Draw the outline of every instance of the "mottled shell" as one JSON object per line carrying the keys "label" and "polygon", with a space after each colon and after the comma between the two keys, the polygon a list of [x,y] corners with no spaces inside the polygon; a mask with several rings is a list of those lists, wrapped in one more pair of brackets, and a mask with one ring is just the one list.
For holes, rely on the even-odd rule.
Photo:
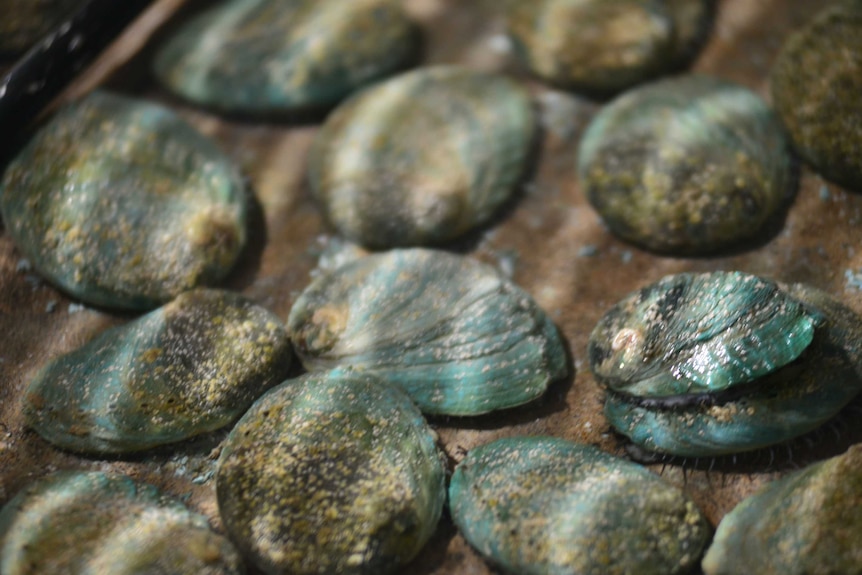
{"label": "mottled shell", "polygon": [[723,518],[702,565],[706,575],[730,575],[742,573],[756,573],[760,575],[859,575],[862,571],[862,480],[862,446],[855,445],[842,455],[816,464],[768,484],[742,502]]}
{"label": "mottled shell", "polygon": [[217,491],[219,510],[227,531],[241,550],[265,573],[318,574],[382,574],[392,572],[415,556],[434,531],[445,500],[445,472],[433,433],[407,395],[398,388],[366,374],[339,370],[309,374],[272,389],[249,409],[227,439],[218,464]]}
{"label": "mottled shell", "polygon": [[[713,456],[746,451],[780,443],[813,430],[833,416],[862,390],[862,319],[822,291],[800,284],[780,285],[734,272],[720,272],[698,276],[673,276],[630,296],[607,314],[591,336],[590,361],[597,378],[609,387],[604,412],[611,425],[635,444],[649,451],[690,457]],[[622,362],[642,363],[641,369],[619,368]],[[642,372],[647,375],[644,382],[622,378]]]}
{"label": "mottled shell", "polygon": [[789,133],[795,147],[801,156],[825,176],[853,189],[862,191],[862,106],[859,101],[862,90],[862,2],[851,0],[837,3],[823,11],[803,29],[789,37],[776,60],[771,75],[771,92],[775,107]]}
{"label": "mottled shell", "polygon": [[309,161],[309,182],[329,221],[347,238],[372,248],[437,244],[455,238],[488,221],[513,194],[524,171],[535,132],[535,120],[528,93],[512,80],[502,76],[452,66],[425,68],[399,76],[359,93],[330,115],[317,137]]}
{"label": "mottled shell", "polygon": [[780,124],[768,107],[755,93],[726,81],[703,76],[689,76],[660,81],[627,92],[606,106],[593,120],[580,143],[578,168],[581,185],[588,199],[614,234],[643,248],[673,254],[706,254],[733,247],[758,235],[783,214],[795,190],[788,146]]}
{"label": "mottled shell", "polygon": [[233,112],[265,114],[331,106],[359,87],[394,72],[409,63],[418,51],[418,31],[409,21],[397,0],[223,0],[197,16],[180,29],[160,50],[155,61],[156,76],[168,89],[193,102]]}
{"label": "mottled shell", "polygon": [[0,55],[6,55],[15,56],[28,50],[38,41],[77,9],[85,4],[85,0],[0,0]]}
{"label": "mottled shell", "polygon": [[565,352],[555,326],[528,294],[489,267],[468,258],[434,250],[407,249],[362,258],[318,277],[295,302],[288,319],[288,331],[305,368],[315,370],[349,365],[403,387],[424,413],[455,415],[474,415],[526,403],[542,395],[550,382],[567,375]]}
{"label": "mottled shell", "polygon": [[205,517],[191,512],[180,503],[160,494],[154,486],[134,482],[129,477],[96,472],[59,472],[42,479],[22,491],[0,511],[0,572],[4,575],[37,575],[58,574],[93,575],[132,575],[169,573],[173,575],[237,575],[245,573],[238,552],[226,538],[212,531]]}
{"label": "mottled shell", "polygon": [[510,0],[507,12],[507,26],[516,48],[516,54],[534,74],[556,85],[599,95],[614,93],[677,68],[692,56],[704,36],[711,18],[712,0]]}
{"label": "mottled shell", "polygon": [[74,296],[97,305],[141,309],[150,309],[193,287],[217,282],[230,270],[244,244],[246,201],[242,180],[230,161],[209,141],[165,107],[98,91],[60,111],[38,131],[9,165],[0,184],[0,206],[6,227],[20,250],[46,278]]}
{"label": "mottled shell", "polygon": [[681,491],[640,466],[602,452],[593,447],[549,437],[517,437],[499,440],[471,451],[454,472],[449,491],[450,509],[453,520],[466,539],[485,557],[508,572],[523,575],[619,575],[631,573],[665,575],[688,572],[700,557],[710,535],[710,527],[693,502]]}
{"label": "mottled shell", "polygon": [[177,441],[220,428],[234,420],[266,390],[286,377],[291,359],[290,343],[281,321],[271,313],[233,293],[214,290],[197,290],[181,295],[171,303],[129,323],[103,332],[84,346],[49,363],[32,380],[23,399],[27,423],[49,442],[68,450],[101,453],[119,453],[135,451]]}

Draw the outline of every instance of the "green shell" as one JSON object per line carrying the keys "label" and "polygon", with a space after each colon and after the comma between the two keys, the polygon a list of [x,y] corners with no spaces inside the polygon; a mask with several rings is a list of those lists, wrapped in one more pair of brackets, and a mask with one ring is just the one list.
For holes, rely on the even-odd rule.
{"label": "green shell", "polygon": [[862,107],[859,102],[862,91],[862,1],[850,0],[837,3],[824,10],[806,26],[788,38],[775,62],[771,75],[771,92],[775,108],[788,131],[795,147],[802,157],[826,177],[858,191],[862,191]]}
{"label": "green shell", "polygon": [[268,392],[249,409],[227,439],[217,466],[217,500],[225,528],[242,551],[265,573],[316,574],[320,573],[359,574],[382,574],[392,572],[415,556],[435,530],[445,500],[444,465],[435,444],[435,435],[403,391],[369,375],[339,369],[331,372],[310,374],[286,382]]}
{"label": "green shell", "polygon": [[98,472],[66,472],[53,474],[38,481],[18,494],[0,512],[0,573],[7,575],[73,574],[78,575],[133,575],[165,573],[176,575],[238,575],[245,572],[238,553],[226,538],[212,531],[205,517],[191,512],[182,504],[163,495],[153,486],[134,482],[129,477]]}
{"label": "green shell", "polygon": [[862,318],[821,291],[801,284],[781,285],[737,272],[716,272],[712,274],[672,276],[631,295],[606,314],[592,334],[590,344],[590,362],[596,376],[608,389],[604,412],[611,425],[637,445],[649,451],[689,457],[712,456],[742,452],[780,443],[815,429],[842,409],[862,388]]}
{"label": "green shell", "polygon": [[331,106],[361,86],[395,72],[409,63],[417,53],[418,31],[409,21],[397,0],[222,0],[183,26],[158,52],[154,66],[157,77],[168,89],[193,102],[227,111],[254,114],[267,114]]}
{"label": "green shell", "polygon": [[567,375],[565,351],[554,325],[528,294],[488,267],[468,258],[434,250],[408,249],[364,257],[318,277],[295,302],[287,322],[291,339],[304,366],[311,371],[349,365],[403,387],[424,413],[455,415],[475,415],[526,403],[542,395],[549,383]]}
{"label": "green shell", "polygon": [[241,178],[231,162],[209,141],[165,107],[106,93],[96,92],[60,111],[38,131],[7,168],[0,184],[0,207],[7,229],[19,249],[45,277],[72,295],[92,304],[137,309],[150,309],[195,286],[215,283],[228,273],[245,242],[246,199]]}
{"label": "green shell", "polygon": [[56,26],[60,25],[64,19],[70,16],[79,8],[85,4],[85,0],[0,0],[0,55],[16,56],[30,49]]}
{"label": "green shell", "polygon": [[723,80],[702,76],[685,76],[653,83],[630,91],[611,102],[592,120],[581,142],[578,157],[578,171],[583,192],[614,234],[645,249],[672,254],[706,254],[733,247],[762,233],[783,214],[795,190],[788,145],[780,123],[760,97],[746,89]]}
{"label": "green shell", "polygon": [[862,446],[855,445],[842,455],[816,464],[768,484],[742,502],[723,518],[702,564],[705,575],[729,575],[741,573],[756,573],[760,575],[857,575],[862,573],[862,512]]}
{"label": "green shell", "polygon": [[103,332],[84,346],[49,363],[32,380],[23,399],[27,424],[52,443],[67,450],[96,453],[126,453],[174,442],[223,427],[235,419],[267,389],[285,378],[292,358],[286,331],[278,317],[233,293],[214,290],[197,290],[181,295],[171,303],[129,323]]}
{"label": "green shell", "polygon": [[330,222],[347,238],[372,248],[438,244],[455,238],[488,221],[513,194],[525,169],[535,130],[535,120],[528,93],[507,77],[451,66],[424,68],[398,76],[361,92],[337,109],[327,120],[316,139],[309,161],[309,183]]}
{"label": "green shell", "polygon": [[516,437],[499,440],[472,450],[454,471],[449,491],[450,509],[453,520],[466,539],[485,557],[508,572],[523,575],[621,575],[631,573],[665,575],[689,572],[700,557],[709,539],[710,527],[693,502],[681,491],[640,466],[604,453],[593,447],[549,437]]}
{"label": "green shell", "polygon": [[515,44],[516,54],[533,73],[553,84],[598,95],[611,94],[674,70],[691,57],[705,36],[712,12],[712,0],[537,0],[531,1],[509,0],[507,14],[507,29]]}

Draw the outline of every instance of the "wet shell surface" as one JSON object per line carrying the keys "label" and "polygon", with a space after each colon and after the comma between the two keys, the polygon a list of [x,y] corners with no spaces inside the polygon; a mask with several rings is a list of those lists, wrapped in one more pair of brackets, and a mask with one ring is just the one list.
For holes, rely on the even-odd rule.
{"label": "wet shell surface", "polygon": [[155,60],[156,75],[167,88],[192,102],[232,112],[263,114],[331,106],[359,87],[403,68],[415,57],[418,43],[418,31],[411,23],[396,0],[228,0],[219,2],[190,21],[163,46]]}
{"label": "wet shell surface", "polygon": [[535,120],[528,93],[514,81],[502,76],[449,65],[415,70],[369,88],[344,103],[327,120],[316,139],[309,162],[309,182],[330,223],[345,237],[371,248],[431,245],[451,240],[488,221],[513,194],[525,169],[535,130]]}
{"label": "wet shell surface", "polygon": [[862,573],[862,547],[858,544],[862,538],[862,446],[855,445],[842,455],[816,464],[768,484],[741,503],[723,518],[702,565],[706,575],[730,575],[742,573],[756,573],[762,575],[857,575]]}
{"label": "wet shell surface", "polygon": [[862,106],[859,101],[862,90],[862,1],[853,0],[840,2],[821,12],[812,22],[789,38],[777,58],[771,74],[771,92],[775,107],[790,135],[795,147],[802,157],[826,177],[857,191],[862,191]]}
{"label": "wet shell surface", "polygon": [[174,301],[127,324],[103,332],[81,348],[53,360],[33,378],[24,397],[24,411],[28,425],[53,444],[72,451],[100,453],[121,453],[141,450],[181,440],[220,428],[234,420],[268,388],[284,380],[292,357],[288,337],[280,320],[268,311],[231,292],[199,289],[183,294]]}
{"label": "wet shell surface", "polygon": [[699,559],[708,541],[711,529],[693,502],[681,491],[639,465],[612,456],[592,447],[550,437],[516,437],[499,440],[472,450],[454,471],[449,491],[450,510],[453,520],[469,543],[485,557],[508,572],[526,575],[609,575],[634,573],[663,575],[689,572]]}
{"label": "wet shell surface", "polygon": [[742,87],[707,76],[686,76],[656,82],[625,93],[603,109],[590,124],[579,146],[578,169],[583,192],[614,234],[641,247],[658,252],[680,255],[710,253],[733,247],[757,236],[784,213],[796,189],[788,145],[779,121],[759,96]]}
{"label": "wet shell surface", "polygon": [[516,54],[533,73],[555,85],[598,95],[611,94],[674,70],[690,59],[705,36],[712,12],[712,0],[553,0],[515,1],[509,3],[507,14],[507,27],[516,49]]}
{"label": "wet shell surface", "polygon": [[403,387],[424,413],[454,415],[475,415],[527,403],[543,394],[549,383],[567,376],[566,354],[555,326],[529,295],[492,269],[471,259],[445,252],[413,248],[364,257],[318,277],[295,302],[288,319],[288,330],[300,358],[308,370],[323,370],[348,365]]}
{"label": "wet shell surface", "polygon": [[415,556],[435,530],[445,500],[444,465],[435,443],[436,437],[403,390],[368,375],[342,370],[304,375],[272,389],[249,409],[228,437],[218,463],[217,490],[219,510],[226,529],[241,550],[265,573],[318,574],[380,574],[392,572]]}
{"label": "wet shell surface", "polygon": [[631,294],[604,315],[590,336],[588,353],[591,367],[597,379],[607,388],[605,415],[613,427],[647,451],[690,457],[711,456],[747,451],[779,443],[813,430],[834,415],[862,389],[862,319],[822,291],[800,284],[783,285],[740,272],[718,272],[703,274],[676,274]]}
{"label": "wet shell surface", "polygon": [[0,511],[0,573],[7,575],[75,574],[80,575],[132,575],[169,573],[175,575],[238,575],[244,573],[239,553],[226,538],[212,531],[205,517],[191,512],[182,504],[163,495],[153,486],[135,482],[126,476],[101,473],[63,471],[43,478],[22,491]]}
{"label": "wet shell surface", "polygon": [[84,0],[0,0],[0,55],[16,56],[28,50],[77,9],[85,4]]}
{"label": "wet shell surface", "polygon": [[152,308],[193,287],[215,283],[228,273],[245,242],[246,198],[239,173],[215,145],[167,109],[157,105],[97,91],[58,112],[30,141],[9,165],[0,184],[0,204],[4,222],[17,247],[47,279],[77,298],[102,306],[141,309]]}

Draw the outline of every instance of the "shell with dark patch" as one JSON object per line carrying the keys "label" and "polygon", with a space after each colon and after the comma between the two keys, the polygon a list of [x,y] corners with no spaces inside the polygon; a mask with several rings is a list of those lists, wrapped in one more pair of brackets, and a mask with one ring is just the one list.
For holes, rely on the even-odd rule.
{"label": "shell with dark patch", "polygon": [[287,322],[289,334],[306,369],[317,370],[349,365],[403,387],[424,413],[455,415],[475,415],[522,404],[542,396],[549,383],[567,375],[565,352],[556,328],[529,295],[492,269],[468,258],[434,250],[406,249],[361,258],[317,278],[295,302]]}
{"label": "shell with dark patch", "polygon": [[417,51],[418,33],[396,0],[225,0],[218,3],[192,20],[177,32],[159,52],[155,61],[156,75],[168,89],[195,103],[227,111],[251,114],[269,114],[331,106],[361,86],[391,74],[409,63]]}
{"label": "shell with dark patch", "polygon": [[635,444],[650,451],[692,457],[720,455],[745,451],[780,443],[813,430],[834,415],[862,389],[862,319],[822,291],[800,284],[784,285],[739,272],[717,272],[705,274],[675,274],[629,295],[603,316],[590,337],[589,360],[596,378],[608,389],[604,413],[612,425]]}
{"label": "shell with dark patch", "polygon": [[96,453],[120,453],[136,451],[181,440],[222,427],[237,417],[268,388],[286,378],[292,356],[285,328],[276,316],[236,294],[214,290],[196,290],[183,294],[169,304],[127,324],[103,332],[81,348],[56,359],[43,368],[31,382],[24,397],[24,410],[28,425],[53,444],[68,450]]}
{"label": "shell with dark patch", "polygon": [[38,481],[15,496],[0,512],[0,570],[4,575],[91,574],[132,575],[166,573],[177,575],[239,575],[245,572],[238,552],[226,538],[212,531],[205,517],[191,512],[182,504],[163,495],[153,486],[134,482],[129,477],[98,472],[66,472],[53,474]]}
{"label": "shell with dark patch", "polygon": [[436,437],[403,390],[368,375],[344,370],[304,375],[272,389],[249,409],[227,439],[218,463],[217,492],[220,513],[228,533],[246,555],[266,573],[315,574],[319,573],[362,574],[388,574],[414,557],[436,529],[445,499],[445,469],[435,443]]}
{"label": "shell with dark patch", "polygon": [[768,107],[754,92],[722,80],[703,76],[686,76],[653,83],[627,92],[606,106],[593,120],[580,143],[578,169],[583,192],[614,234],[646,249],[672,254],[704,254],[732,248],[763,233],[783,215],[795,190],[790,152],[781,125]]}
{"label": "shell with dark patch", "polygon": [[516,437],[499,440],[472,450],[454,471],[449,492],[452,519],[466,539],[484,556],[507,572],[525,575],[619,575],[631,573],[660,575],[687,573],[700,557],[710,535],[709,525],[694,504],[683,492],[642,467],[602,452],[593,447],[549,437]]}
{"label": "shell with dark patch", "polygon": [[166,108],[154,104],[97,91],[58,112],[31,140],[8,166],[0,184],[0,206],[6,227],[20,250],[46,278],[74,296],[96,305],[140,309],[150,309],[195,286],[213,284],[224,277],[237,259],[246,237],[246,198],[239,172],[214,144]]}
{"label": "shell with dark patch", "polygon": [[513,194],[524,171],[535,132],[535,119],[527,92],[507,77],[452,66],[425,68],[399,76],[361,92],[337,109],[327,120],[317,138],[310,157],[309,174],[310,186],[330,222],[347,238],[372,248],[438,244],[455,238],[488,221]]}

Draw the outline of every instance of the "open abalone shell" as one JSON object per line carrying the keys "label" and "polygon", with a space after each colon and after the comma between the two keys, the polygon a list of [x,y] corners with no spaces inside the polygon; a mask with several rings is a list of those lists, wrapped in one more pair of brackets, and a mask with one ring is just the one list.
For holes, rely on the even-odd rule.
{"label": "open abalone shell", "polygon": [[842,409],[862,388],[862,319],[824,292],[802,284],[785,285],[739,272],[715,272],[703,274],[682,273],[668,277],[629,295],[604,315],[590,336],[589,361],[596,378],[607,388],[605,414],[612,426],[638,446],[650,451],[690,457],[723,455],[757,449],[785,441],[815,429]]}
{"label": "open abalone shell", "polygon": [[414,248],[367,256],[319,276],[296,300],[287,322],[291,339],[304,366],[311,371],[349,365],[403,387],[424,413],[454,415],[475,415],[527,403],[543,394],[549,383],[567,375],[566,354],[555,326],[529,295],[491,268],[465,257],[439,251]]}

